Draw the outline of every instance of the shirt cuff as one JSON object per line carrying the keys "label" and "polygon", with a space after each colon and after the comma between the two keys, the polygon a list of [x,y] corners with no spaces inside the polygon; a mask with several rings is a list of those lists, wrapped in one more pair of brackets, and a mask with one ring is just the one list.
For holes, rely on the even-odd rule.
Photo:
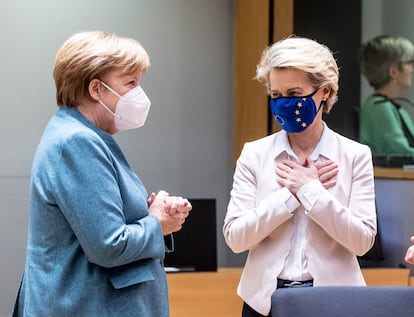
{"label": "shirt cuff", "polygon": [[300,206],[300,203],[295,197],[287,188],[284,188],[280,191],[282,191],[282,200],[287,209],[290,214],[293,214],[296,209]]}
{"label": "shirt cuff", "polygon": [[297,193],[297,196],[299,200],[302,204],[304,208],[307,212],[310,211],[316,202],[318,198],[323,187],[320,181],[318,180],[312,180],[301,187]]}

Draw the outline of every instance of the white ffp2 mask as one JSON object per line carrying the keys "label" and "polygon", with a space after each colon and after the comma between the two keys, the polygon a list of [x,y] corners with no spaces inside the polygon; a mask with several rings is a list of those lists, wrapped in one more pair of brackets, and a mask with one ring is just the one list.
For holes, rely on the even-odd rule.
{"label": "white ffp2 mask", "polygon": [[122,96],[106,84],[101,81],[102,84],[119,98],[115,109],[115,113],[110,110],[101,100],[99,100],[100,104],[112,114],[115,118],[115,125],[118,130],[125,130],[134,129],[144,126],[150,107],[151,103],[149,99],[141,87],[142,86],[138,86],[132,89]]}

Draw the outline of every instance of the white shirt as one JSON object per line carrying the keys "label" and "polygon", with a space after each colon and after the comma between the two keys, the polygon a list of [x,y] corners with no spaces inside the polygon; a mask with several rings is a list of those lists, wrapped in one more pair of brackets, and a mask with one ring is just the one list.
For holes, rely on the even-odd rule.
{"label": "white shirt", "polygon": [[[298,201],[294,196],[290,196],[285,203],[288,208],[294,216],[293,217],[294,232],[291,241],[291,247],[289,253],[286,258],[284,268],[278,277],[282,279],[297,281],[302,281],[311,280],[312,277],[308,269],[308,260],[305,254],[305,247],[308,242],[306,232],[309,220],[305,215],[306,210],[310,210],[312,206],[318,197],[320,188],[313,183],[315,182],[310,182],[299,190],[297,194],[303,204],[298,206]],[[323,157],[320,152],[321,146],[325,141],[322,134],[322,138],[312,153],[310,158],[316,163],[327,160],[327,158]],[[282,142],[286,148],[286,152],[288,159],[299,163],[299,160],[291,148],[286,135],[286,138]]]}

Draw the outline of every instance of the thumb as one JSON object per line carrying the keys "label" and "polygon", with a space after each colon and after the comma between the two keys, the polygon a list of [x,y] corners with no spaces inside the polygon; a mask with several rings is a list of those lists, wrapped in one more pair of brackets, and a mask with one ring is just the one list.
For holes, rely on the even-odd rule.
{"label": "thumb", "polygon": [[156,195],[153,191],[147,200],[148,204],[149,207],[152,203],[153,203],[156,197]]}

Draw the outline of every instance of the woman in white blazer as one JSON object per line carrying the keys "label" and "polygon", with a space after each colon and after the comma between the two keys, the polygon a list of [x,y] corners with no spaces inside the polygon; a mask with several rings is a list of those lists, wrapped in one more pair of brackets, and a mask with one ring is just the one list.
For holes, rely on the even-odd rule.
{"label": "woman in white blazer", "polygon": [[236,165],[232,190],[223,228],[226,243],[236,253],[249,251],[237,292],[244,302],[242,316],[268,316],[271,309],[271,295],[278,288],[301,286],[348,285],[366,285],[356,257],[367,252],[373,245],[377,229],[373,169],[370,149],[331,130],[322,119],[322,113],[329,113],[337,99],[339,70],[331,51],[325,46],[309,39],[293,36],[276,43],[264,50],[255,78],[264,84],[271,98],[270,108],[281,129],[272,135],[245,144]]}

